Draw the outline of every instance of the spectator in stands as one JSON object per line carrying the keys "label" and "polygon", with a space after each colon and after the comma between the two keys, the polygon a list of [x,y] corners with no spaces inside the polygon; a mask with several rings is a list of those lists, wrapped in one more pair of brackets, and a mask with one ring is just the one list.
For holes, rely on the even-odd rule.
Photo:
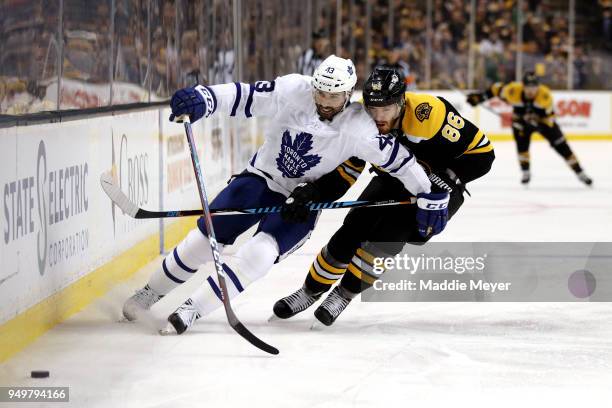
{"label": "spectator in stands", "polygon": [[410,71],[408,63],[404,60],[403,56],[403,51],[398,48],[393,48],[387,55],[387,57],[383,64],[384,66],[395,69],[402,77],[404,79],[408,76]]}
{"label": "spectator in stands", "polygon": [[608,4],[608,6],[603,9],[602,29],[603,33],[603,40],[606,47],[608,49],[612,48],[612,5]]}
{"label": "spectator in stands", "polygon": [[574,50],[574,70],[573,85],[574,89],[582,89],[586,87],[589,74],[588,73],[588,69],[591,64],[590,63],[587,56],[585,55],[583,47],[576,46]]}
{"label": "spectator in stands", "polygon": [[504,46],[499,37],[498,33],[494,30],[490,35],[486,37],[481,40],[479,46],[479,50],[480,54],[486,57],[495,57],[503,54]]}
{"label": "spectator in stands", "polygon": [[298,73],[305,75],[312,75],[316,67],[328,56],[330,43],[328,38],[327,38],[322,30],[312,33],[312,43],[311,47],[304,51],[300,57],[298,63]]}

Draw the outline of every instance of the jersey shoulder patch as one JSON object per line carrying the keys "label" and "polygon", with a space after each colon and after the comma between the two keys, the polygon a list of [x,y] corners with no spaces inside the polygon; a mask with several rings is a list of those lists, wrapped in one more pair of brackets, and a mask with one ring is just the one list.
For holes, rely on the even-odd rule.
{"label": "jersey shoulder patch", "polygon": [[402,130],[407,135],[423,139],[428,139],[434,136],[439,130],[445,120],[446,112],[446,106],[440,99],[432,95],[425,94],[405,93],[406,106],[404,116],[402,120]]}
{"label": "jersey shoulder patch", "polygon": [[522,103],[522,99],[523,85],[521,82],[511,82],[502,87],[501,98],[507,102],[513,105],[517,104]]}
{"label": "jersey shoulder patch", "polygon": [[538,89],[534,103],[537,107],[548,110],[548,109],[552,108],[553,101],[551,92],[548,87],[544,85],[539,85]]}
{"label": "jersey shoulder patch", "polygon": [[427,119],[429,119],[431,112],[433,108],[428,102],[421,102],[420,104],[416,106],[415,111],[415,115],[417,119],[421,122],[422,122]]}

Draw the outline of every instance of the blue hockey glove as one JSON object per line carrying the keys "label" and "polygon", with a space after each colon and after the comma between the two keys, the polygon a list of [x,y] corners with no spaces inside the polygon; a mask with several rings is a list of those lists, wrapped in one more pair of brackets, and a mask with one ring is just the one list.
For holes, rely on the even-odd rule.
{"label": "blue hockey glove", "polygon": [[448,210],[449,194],[445,192],[441,193],[421,193],[417,194],[417,211],[416,215],[418,230],[421,236],[426,237],[440,233],[446,226],[448,218]]}
{"label": "blue hockey glove", "polygon": [[175,92],[171,99],[170,104],[172,111],[169,120],[174,121],[176,117],[187,114],[189,117],[192,123],[203,117],[207,112],[207,105],[202,90],[201,91],[202,86],[198,86],[194,87],[181,89]]}

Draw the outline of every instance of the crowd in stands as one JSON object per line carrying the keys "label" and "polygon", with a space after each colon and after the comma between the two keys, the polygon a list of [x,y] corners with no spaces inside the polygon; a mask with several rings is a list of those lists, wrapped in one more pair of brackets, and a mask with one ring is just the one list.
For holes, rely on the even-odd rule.
{"label": "crowd in stands", "polygon": [[[514,0],[477,0],[474,17],[474,42],[470,42],[470,2],[458,0],[431,0],[431,19],[428,25],[427,2],[414,0],[370,0],[370,25],[367,20],[366,0],[344,0],[338,17],[336,0],[283,1],[277,0],[242,1],[241,37],[243,82],[264,79],[289,72],[312,70],[312,60],[334,53],[354,59],[360,78],[365,78],[373,66],[383,64],[395,66],[404,72],[409,87],[426,89],[483,87],[493,82],[515,79],[518,50],[522,51],[522,69],[534,69],[551,88],[567,89],[570,52],[569,17],[566,0],[524,0],[521,12]],[[53,109],[59,99],[61,108],[97,106],[141,99],[167,98],[175,88],[196,82],[230,82],[236,78],[235,31],[230,5],[224,0],[122,0],[91,2],[64,0],[61,20],[58,2],[5,0],[0,20],[0,114]],[[612,0],[598,0],[594,2],[576,2],[575,37],[572,62],[573,76],[571,83],[574,89],[611,89]],[[99,87],[95,98],[77,102],[56,96],[60,74],[65,83],[80,83]],[[118,84],[130,84],[142,90],[129,100]],[[522,45],[517,45],[517,23],[519,15],[523,15]],[[473,82],[469,84],[468,69],[473,54]],[[341,35],[341,49],[336,49],[337,29]],[[111,102],[110,80],[115,84]]]}
{"label": "crowd in stands", "polygon": [[[432,0],[430,53],[427,59],[428,31],[427,2],[411,0],[393,0],[393,32],[389,32],[390,3],[386,1],[376,1],[372,11],[370,57],[373,65],[386,64],[403,65],[408,77],[407,82],[419,88],[448,88],[449,84],[461,88],[469,88],[468,70],[470,47],[472,47],[474,68],[474,87],[481,87],[497,81],[506,81],[515,79],[517,52],[522,51],[522,70],[534,70],[554,89],[568,89],[568,59],[570,55],[569,19],[568,2],[559,0],[524,0],[522,10],[518,10],[518,2],[511,0],[477,0],[475,5],[474,24],[474,41],[470,46],[470,2],[459,0]],[[612,0],[598,0],[598,2],[576,2],[575,37],[573,52],[573,71],[572,85],[573,89],[608,89],[612,88],[611,67]],[[357,21],[343,25],[343,46],[342,53],[346,56],[354,55],[359,62],[365,55],[351,53],[351,49],[363,50],[365,46],[365,5],[360,3]],[[518,45],[517,36],[519,15],[523,16],[522,44]],[[430,68],[430,81],[426,82],[428,63]],[[344,5],[343,15],[347,15],[349,6]],[[351,47],[350,41],[357,41],[358,47]],[[334,37],[334,27],[330,24],[330,34]],[[363,66],[363,70],[367,71],[372,68]],[[327,18],[334,21],[333,15]]]}

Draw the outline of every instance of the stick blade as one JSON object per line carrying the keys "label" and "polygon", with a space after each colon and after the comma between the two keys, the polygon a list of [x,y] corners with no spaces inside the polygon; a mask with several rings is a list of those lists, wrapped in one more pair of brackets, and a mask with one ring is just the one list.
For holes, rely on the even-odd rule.
{"label": "stick blade", "polygon": [[250,332],[239,320],[234,322],[230,322],[233,329],[241,336],[253,345],[258,348],[270,354],[277,355],[279,354],[279,350],[263,341]]}
{"label": "stick blade", "polygon": [[139,207],[132,203],[129,199],[120,189],[116,180],[113,176],[112,171],[108,171],[101,174],[100,179],[100,183],[103,190],[111,200],[114,203],[125,213],[132,217],[136,217]]}

